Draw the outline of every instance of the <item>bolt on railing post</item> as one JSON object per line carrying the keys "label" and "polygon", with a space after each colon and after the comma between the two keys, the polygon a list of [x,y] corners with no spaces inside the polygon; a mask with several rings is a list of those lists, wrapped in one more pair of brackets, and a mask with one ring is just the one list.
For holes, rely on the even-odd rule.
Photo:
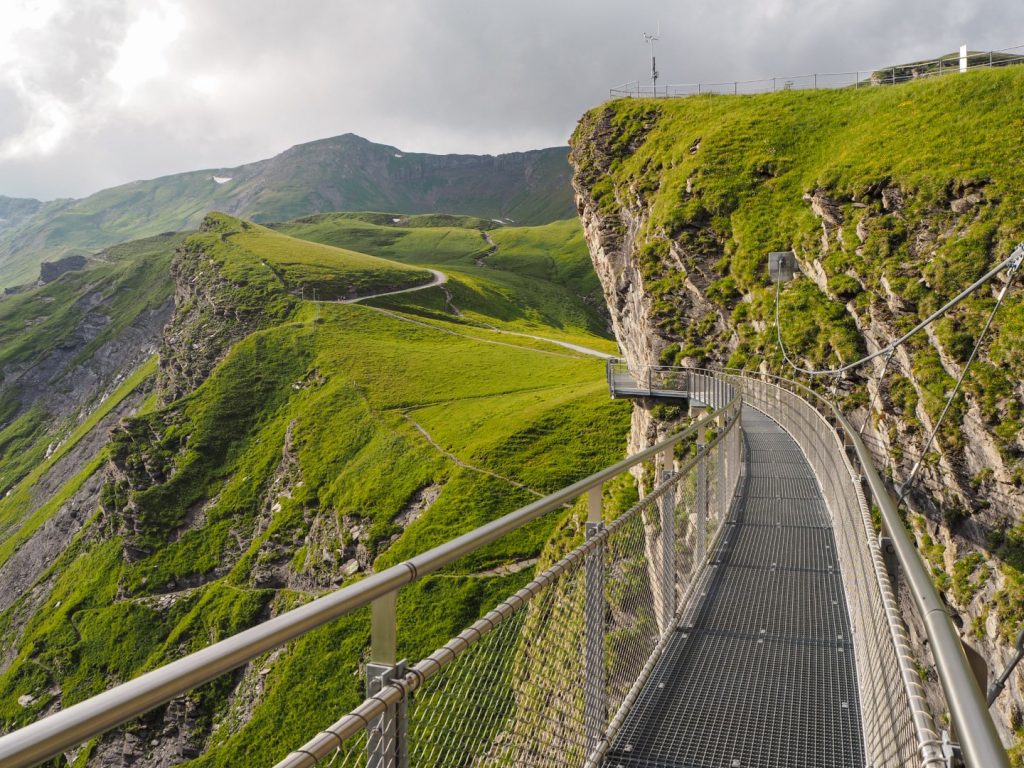
{"label": "bolt on railing post", "polygon": [[698,428],[697,437],[697,444],[698,456],[696,484],[696,553],[695,566],[703,562],[706,556],[707,544],[707,536],[706,525],[708,505],[707,461],[703,451],[707,441],[706,425]]}
{"label": "bolt on railing post", "polygon": [[[405,675],[406,661],[396,662],[397,646],[396,603],[398,591],[392,591],[371,603],[371,641],[370,660],[366,668],[368,698],[374,696],[392,681]],[[404,699],[399,703],[388,708],[385,713],[371,721],[367,730],[367,768],[408,768],[408,716],[407,703]]]}
{"label": "bolt on railing post", "polygon": [[[670,626],[676,611],[675,577],[676,573],[675,554],[675,486],[671,485],[662,496],[659,502],[661,514],[661,538],[662,592],[661,599],[662,615],[659,625],[663,633],[670,631]],[[659,484],[674,476],[674,448],[668,447],[661,455]]]}
{"label": "bolt on railing post", "polygon": [[[593,752],[603,735],[606,721],[605,663],[604,659],[605,611],[604,566],[604,547],[603,542],[590,551],[585,558],[584,577],[584,723],[586,754]],[[588,515],[586,525],[586,537],[588,541],[600,533],[604,526],[602,518],[602,489],[600,485],[588,491]]]}

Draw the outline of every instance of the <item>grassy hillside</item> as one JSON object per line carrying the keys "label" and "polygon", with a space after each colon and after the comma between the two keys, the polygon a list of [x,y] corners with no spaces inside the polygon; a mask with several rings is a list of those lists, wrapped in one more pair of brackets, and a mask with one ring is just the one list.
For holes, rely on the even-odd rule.
{"label": "grassy hillside", "polygon": [[292,236],[355,249],[406,263],[433,267],[444,271],[451,279],[447,286],[393,299],[374,300],[375,306],[402,308],[436,320],[543,335],[575,342],[613,353],[614,346],[599,339],[608,335],[607,317],[600,285],[594,273],[578,219],[567,220],[536,227],[481,227],[481,222],[470,219],[426,220],[427,226],[415,226],[401,217],[377,214],[325,214],[273,226]]}
{"label": "grassy hillside", "polygon": [[[212,214],[206,218],[201,232],[189,238],[187,246],[201,249],[218,264],[222,273],[234,282],[264,291],[273,291],[281,288],[290,293],[308,293],[324,300],[350,298],[393,290],[399,290],[430,282],[432,275],[426,270],[342,248],[297,239],[249,222],[222,214]],[[265,274],[268,270],[275,279],[260,279],[251,273],[256,272]],[[260,301],[263,297],[256,295],[253,301]]]}
{"label": "grassy hillside", "polygon": [[[421,220],[408,232],[421,243],[438,242],[436,229],[467,234],[466,246],[432,258],[410,247],[408,261],[441,265],[452,274],[448,297],[473,309],[454,315],[440,287],[380,300],[388,309],[309,300],[312,285],[339,296],[422,275],[421,268],[314,243],[218,214],[184,242],[175,273],[207,284],[179,286],[180,315],[192,296],[210,297],[218,318],[240,318],[263,307],[261,326],[238,340],[195,390],[161,407],[151,397],[135,417],[123,423],[100,459],[106,479],[99,509],[84,530],[19,600],[0,616],[0,655],[12,661],[0,667],[0,730],[24,724],[60,702],[64,707],[115,683],[358,578],[373,568],[409,556],[550,492],[620,458],[629,421],[629,406],[608,400],[601,361],[551,344],[498,332],[495,327],[540,329],[548,316],[558,321],[547,333],[607,347],[610,342],[591,333],[575,292],[587,282],[579,233],[566,223],[527,232],[498,245],[522,275],[474,265],[474,252],[488,246],[473,221]],[[361,612],[313,633],[285,650],[188,696],[184,705],[162,710],[79,755],[76,765],[130,748],[194,758],[197,765],[271,764],[363,697],[357,666],[368,640],[368,616]],[[402,593],[400,653],[418,659],[530,578],[532,567],[501,576],[493,567],[534,559],[565,516],[556,514]],[[207,342],[207,325],[173,322],[164,346],[193,351]],[[122,387],[128,390],[153,372],[149,367]],[[205,265],[202,272],[185,271],[183,261]],[[0,548],[0,568],[13,548]],[[545,243],[560,244],[547,259]],[[304,302],[293,294],[306,285]]]}
{"label": "grassy hillside", "polygon": [[116,243],[159,233],[196,228],[209,210],[217,210],[259,221],[276,221],[328,210],[384,210],[412,214],[452,213],[511,220],[521,224],[541,224],[574,214],[564,147],[497,156],[435,155],[405,152],[349,134],[293,147],[270,159],[233,168],[209,169],[135,182],[104,190],[81,200],[61,200],[38,206],[37,201],[0,201],[0,219],[11,218],[12,227],[0,223],[0,288],[25,283],[37,277],[39,261],[68,252],[91,252]]}
{"label": "grassy hillside", "polygon": [[[782,335],[789,350],[806,366],[831,367],[857,359],[865,351],[884,347],[1005,257],[1024,237],[1024,166],[1021,162],[1024,72],[1016,67],[933,79],[891,87],[611,102],[586,114],[571,143],[576,185],[585,197],[592,237],[612,253],[621,252],[643,281],[637,288],[651,298],[649,333],[662,362],[715,362],[767,368],[790,376],[774,337],[774,289],[767,280],[767,252],[794,249],[804,275],[781,292]],[[1009,295],[931,453],[912,503],[922,555],[970,630],[970,638],[997,667],[1024,620],[1024,462],[1024,295],[1019,286]],[[995,302],[996,284],[979,292],[895,357],[871,414],[868,385],[882,366],[863,368],[841,382],[838,398],[857,423],[869,419],[867,435],[895,484],[907,477]],[[1019,722],[1006,715],[1006,726],[1019,729]]]}

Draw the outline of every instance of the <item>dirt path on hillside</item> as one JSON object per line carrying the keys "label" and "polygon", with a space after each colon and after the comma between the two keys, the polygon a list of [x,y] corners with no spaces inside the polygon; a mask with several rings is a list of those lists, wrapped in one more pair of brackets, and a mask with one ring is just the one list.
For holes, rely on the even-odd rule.
{"label": "dirt path on hillside", "polygon": [[448,276],[439,270],[433,269],[427,269],[434,276],[431,282],[409,288],[383,292],[358,297],[349,299],[338,300],[338,303],[347,304],[355,304],[370,299],[393,295],[415,292],[442,285],[448,281]]}
{"label": "dirt path on hillside", "polygon": [[[530,334],[502,329],[486,323],[487,328],[496,333],[550,343],[578,353],[606,360],[615,356],[576,343]],[[440,270],[429,269],[435,278],[429,283],[409,288],[362,296],[351,299],[339,300],[335,303],[354,304],[370,299],[419,291],[434,287],[442,286],[449,281],[449,276]],[[377,307],[369,308],[400,320],[454,335],[485,343],[511,347],[518,349],[533,349],[533,348],[493,341],[443,328],[426,322],[415,320],[399,313]],[[446,292],[446,303],[452,307],[456,315],[462,314],[452,303],[450,293]],[[532,350],[544,354],[558,354],[544,350]]]}
{"label": "dirt path on hillside", "polygon": [[544,498],[544,494],[531,488],[520,482],[486,469],[472,465],[462,460],[458,456],[444,448],[431,436],[427,430],[407,413],[402,413],[402,417],[412,425],[424,438],[430,445],[458,466],[465,469],[489,476],[507,483],[522,490],[526,491],[540,498]]}

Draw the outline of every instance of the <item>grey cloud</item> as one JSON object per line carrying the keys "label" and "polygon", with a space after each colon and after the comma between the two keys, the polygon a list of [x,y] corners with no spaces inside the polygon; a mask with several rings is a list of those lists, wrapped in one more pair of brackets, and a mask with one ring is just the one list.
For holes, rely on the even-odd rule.
{"label": "grey cloud", "polygon": [[[564,143],[582,111],[606,98],[608,86],[648,76],[649,62],[641,34],[661,22],[662,38],[657,45],[661,82],[720,81],[818,71],[849,71],[953,51],[963,40],[980,49],[1024,43],[1024,6],[1006,1],[872,0],[844,4],[830,0],[724,0],[702,4],[651,0],[522,0],[510,3],[475,0],[302,1],[283,3],[266,0],[164,0],[183,9],[185,29],[168,52],[168,74],[145,84],[125,104],[106,75],[140,5],[123,0],[65,0],[65,10],[48,28],[32,34],[30,67],[38,87],[70,107],[73,129],[50,155],[0,159],[0,194],[48,197],[84,194],[122,181],[203,167],[228,166],[268,156],[296,143],[349,131],[411,151],[496,153]],[[0,77],[0,145],[32,119],[24,106],[13,105]],[[220,82],[215,94],[199,88]]]}

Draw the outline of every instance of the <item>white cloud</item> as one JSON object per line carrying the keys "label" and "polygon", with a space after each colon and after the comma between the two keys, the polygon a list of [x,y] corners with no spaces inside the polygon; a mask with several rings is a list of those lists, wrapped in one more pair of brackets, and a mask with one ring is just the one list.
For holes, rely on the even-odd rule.
{"label": "white cloud", "polygon": [[121,91],[121,105],[129,103],[132,95],[142,85],[150,81],[169,74],[168,51],[185,29],[185,16],[182,8],[169,2],[164,1],[144,8],[129,26],[118,48],[117,59],[106,75]]}

